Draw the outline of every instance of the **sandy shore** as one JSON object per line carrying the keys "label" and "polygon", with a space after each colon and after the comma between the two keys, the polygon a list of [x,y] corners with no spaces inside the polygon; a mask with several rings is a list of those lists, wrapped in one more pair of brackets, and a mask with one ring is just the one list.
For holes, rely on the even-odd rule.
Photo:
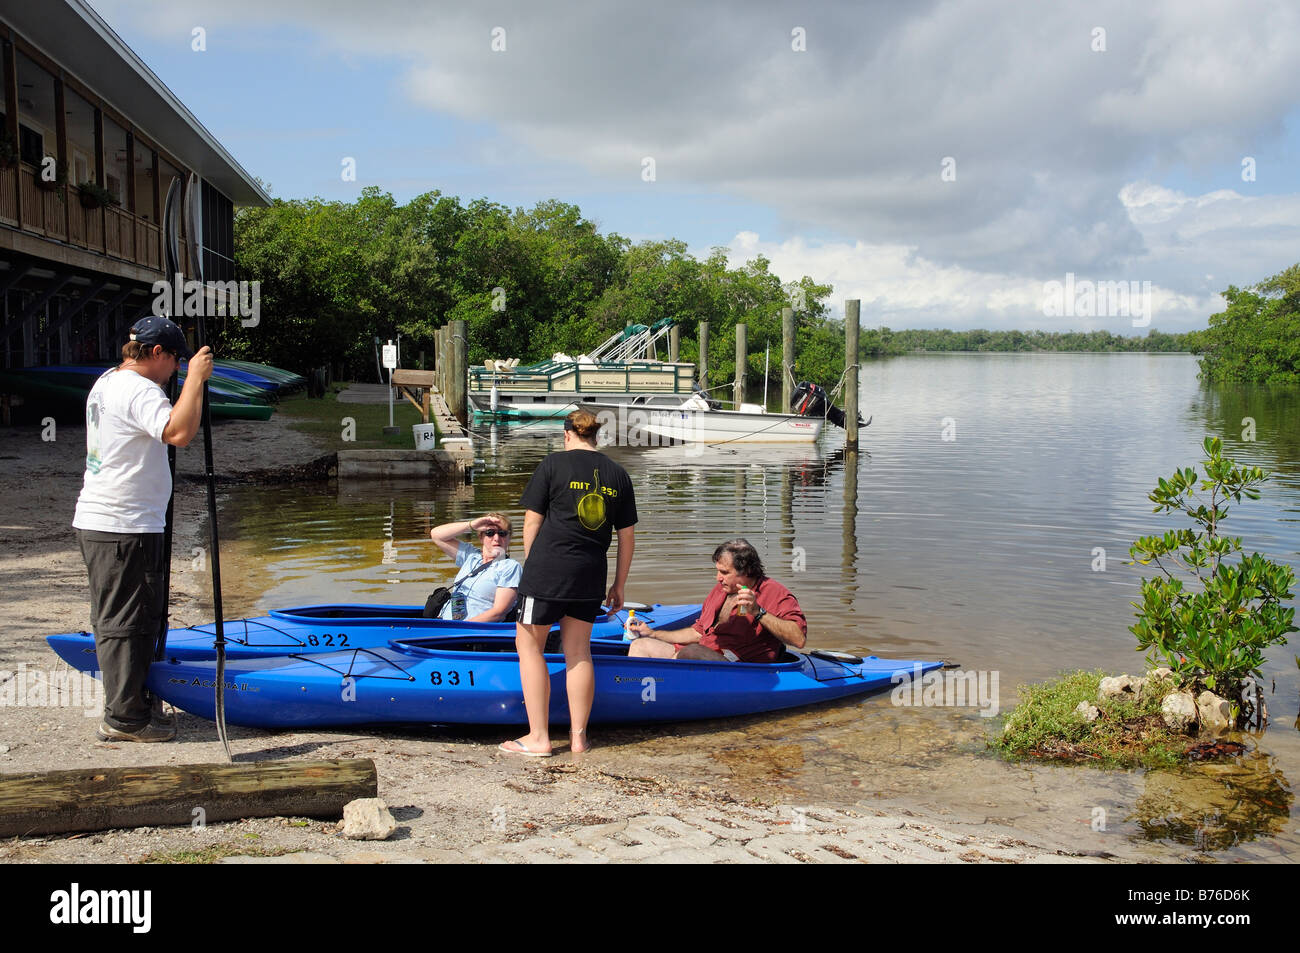
{"label": "sandy shore", "polygon": [[[905,808],[826,808],[738,798],[718,786],[686,786],[669,777],[628,772],[629,759],[616,743],[577,757],[563,750],[547,761],[513,758],[496,751],[501,732],[413,729],[407,731],[279,733],[230,729],[237,760],[363,757],[375,760],[381,794],[400,824],[388,842],[351,842],[340,837],[333,823],[273,818],[190,827],[131,830],[0,841],[0,862],[121,862],[206,848],[285,855],[242,862],[799,862],[1091,862],[1060,843],[1026,843],[1023,832],[975,818],[921,816]],[[0,585],[5,611],[0,633],[0,679],[21,668],[52,673],[59,662],[43,641],[51,633],[89,627],[85,571],[69,524],[81,482],[85,431],[61,427],[52,443],[43,441],[38,427],[0,429]],[[211,722],[180,713],[178,741],[163,745],[114,745],[95,741],[95,720],[77,707],[5,707],[0,715],[0,772],[7,774],[56,769],[217,762],[223,757]],[[180,454],[171,612],[174,626],[211,621],[209,577],[191,570],[191,548],[201,545],[206,506],[201,438]],[[269,459],[304,465],[326,451],[276,418],[269,423],[225,422],[216,429],[216,470],[226,478],[264,469]]]}

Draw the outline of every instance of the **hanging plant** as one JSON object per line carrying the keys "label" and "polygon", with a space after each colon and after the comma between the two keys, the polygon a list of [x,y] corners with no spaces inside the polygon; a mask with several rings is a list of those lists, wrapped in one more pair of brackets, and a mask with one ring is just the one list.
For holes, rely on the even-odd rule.
{"label": "hanging plant", "polygon": [[78,185],[82,206],[88,209],[96,209],[121,203],[105,188],[91,181],[86,181]]}

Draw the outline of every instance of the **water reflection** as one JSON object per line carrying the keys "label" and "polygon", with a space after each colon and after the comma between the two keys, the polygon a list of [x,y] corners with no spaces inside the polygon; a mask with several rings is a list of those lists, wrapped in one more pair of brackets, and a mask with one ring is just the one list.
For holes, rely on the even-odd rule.
{"label": "water reflection", "polygon": [[846,604],[853,604],[858,589],[857,582],[857,531],[859,451],[842,449],[838,452],[843,455],[844,467],[844,498],[842,518],[841,580],[843,588],[842,601]]}
{"label": "water reflection", "polygon": [[1202,384],[1188,408],[1188,418],[1201,423],[1206,434],[1218,435],[1223,441],[1225,453],[1233,458],[1259,465],[1273,472],[1278,485],[1300,489],[1300,387],[1238,384]]}
{"label": "water reflection", "polygon": [[[842,433],[830,432],[814,447],[605,448],[633,477],[641,520],[627,598],[647,602],[701,601],[712,582],[711,551],[723,540],[744,535],[762,552],[771,573],[795,593],[808,616],[810,646],[901,658],[955,658],[966,670],[999,671],[1003,708],[1014,703],[1015,686],[1076,668],[1135,672],[1143,666],[1129,631],[1140,570],[1122,565],[1130,542],[1140,535],[1174,529],[1175,520],[1153,514],[1146,496],[1158,478],[1198,460],[1205,433],[1221,434],[1230,453],[1279,472],[1261,500],[1233,508],[1227,527],[1251,549],[1300,567],[1300,398],[1259,389],[1206,388],[1197,381],[1195,360],[1179,355],[941,355],[876,362],[862,369],[875,419],[858,454],[844,450]],[[1136,774],[1004,765],[981,755],[984,721],[968,711],[894,708],[884,696],[827,709],[649,730],[618,729],[619,755],[652,771],[661,760],[701,780],[745,770],[745,752],[762,748],[747,779],[847,804],[869,793],[936,805],[967,804],[1028,816],[1048,789],[1055,813],[1066,803],[1085,821],[1093,805],[1114,803],[1132,816],[1122,837],[1148,828],[1165,843],[1183,843],[1218,814],[1272,837],[1278,828],[1266,802],[1290,805],[1288,778],[1300,767],[1300,683],[1292,647],[1270,652],[1264,668],[1274,723],[1259,741],[1271,760],[1260,781],[1220,777],[1222,766],[1188,767],[1171,781]],[[548,421],[478,426],[476,485],[434,488],[423,484],[354,482],[318,487],[231,488],[225,506],[243,576],[259,587],[247,609],[342,600],[420,604],[455,572],[427,540],[431,526],[496,509],[517,515],[519,494],[542,457],[562,448],[562,424]],[[1260,807],[1228,808],[1250,790],[1261,794]],[[1257,441],[1241,440],[1241,419],[1255,417]],[[942,441],[939,420],[956,420],[956,441]],[[1023,805],[1011,810],[1007,793],[1023,781]],[[1097,546],[1109,556],[1105,571],[1092,571]],[[1300,851],[1293,833],[1276,833],[1275,841]],[[1212,781],[1202,796],[1197,777]]]}
{"label": "water reflection", "polygon": [[1293,797],[1289,783],[1274,758],[1257,751],[1226,763],[1203,765],[1193,768],[1148,773],[1131,817],[1145,837],[1191,846],[1201,851],[1223,850],[1283,832],[1289,819]]}

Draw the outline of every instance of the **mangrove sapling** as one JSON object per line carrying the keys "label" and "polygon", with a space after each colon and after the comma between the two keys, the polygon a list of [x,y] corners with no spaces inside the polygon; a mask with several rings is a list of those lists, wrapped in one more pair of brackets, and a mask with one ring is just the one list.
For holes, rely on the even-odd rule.
{"label": "mangrove sapling", "polygon": [[1133,603],[1139,621],[1129,628],[1138,639],[1138,651],[1147,651],[1172,669],[1180,685],[1207,688],[1235,704],[1238,722],[1263,723],[1263,707],[1258,703],[1260,671],[1267,647],[1286,644],[1286,634],[1298,630],[1293,624],[1294,610],[1281,604],[1293,596],[1294,571],[1254,553],[1229,561],[1242,551],[1241,538],[1221,535],[1221,524],[1228,514],[1228,501],[1257,500],[1268,474],[1258,467],[1242,467],[1222,456],[1221,440],[1208,436],[1203,443],[1205,479],[1199,481],[1196,471],[1187,467],[1160,481],[1148,498],[1156,505],[1153,512],[1184,512],[1200,529],[1185,528],[1137,539],[1129,550],[1134,562],[1145,566],[1154,562],[1163,575],[1141,581],[1142,604]]}

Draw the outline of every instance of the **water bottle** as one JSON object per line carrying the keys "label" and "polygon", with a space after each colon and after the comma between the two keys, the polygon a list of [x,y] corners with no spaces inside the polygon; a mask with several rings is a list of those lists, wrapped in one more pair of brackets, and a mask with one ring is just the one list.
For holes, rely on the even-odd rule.
{"label": "water bottle", "polygon": [[632,641],[639,637],[634,631],[633,627],[635,623],[635,610],[629,610],[624,629],[623,641]]}
{"label": "water bottle", "polygon": [[[736,609],[736,614],[743,616],[748,616],[748,607],[744,605],[738,605]],[[747,592],[750,590],[745,586],[741,586],[738,592]]]}
{"label": "water bottle", "polygon": [[461,591],[457,591],[452,594],[451,600],[452,606],[452,620],[465,620],[467,617],[467,603],[465,595]]}

